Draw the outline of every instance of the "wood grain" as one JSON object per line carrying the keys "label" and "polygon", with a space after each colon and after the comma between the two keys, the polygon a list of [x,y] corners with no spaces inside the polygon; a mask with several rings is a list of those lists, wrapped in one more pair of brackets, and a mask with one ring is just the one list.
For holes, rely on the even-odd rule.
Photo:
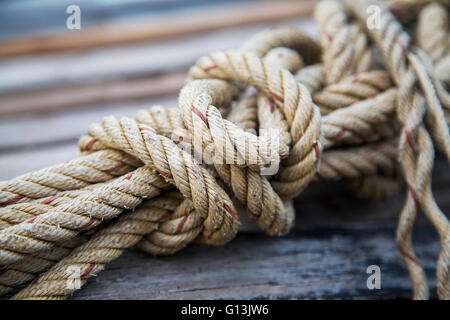
{"label": "wood grain", "polygon": [[[401,263],[396,251],[394,221],[380,223],[362,223],[349,227],[328,227],[299,229],[282,238],[271,238],[258,233],[239,234],[232,242],[222,247],[206,247],[194,244],[174,256],[154,258],[139,252],[128,252],[112,263],[97,277],[91,278],[83,289],[74,294],[73,299],[381,299],[411,298],[411,284],[407,273]],[[416,229],[416,248],[429,278],[433,279],[435,272],[435,263],[440,246],[431,227],[421,227]],[[368,275],[365,270],[371,265],[379,265],[381,270],[381,290],[368,290],[366,284]],[[436,297],[435,293],[435,282],[431,279],[432,298]]]}
{"label": "wood grain", "polygon": [[0,57],[14,56],[77,49],[84,49],[102,46],[125,44],[147,40],[152,40],[173,37],[182,37],[189,34],[261,22],[274,21],[282,19],[297,18],[310,15],[316,2],[312,0],[305,0],[301,1],[277,1],[250,3],[245,3],[240,5],[209,8],[181,13],[162,15],[151,19],[145,18],[140,21],[133,20],[133,22],[115,23],[111,25],[104,25],[75,32],[65,32],[53,35],[26,37],[1,41],[0,46]]}
{"label": "wood grain", "polygon": [[183,87],[186,77],[186,69],[178,72],[169,72],[144,78],[130,79],[122,79],[98,82],[94,84],[90,83],[80,84],[68,87],[44,89],[35,91],[17,93],[0,97],[0,116],[29,113],[37,113],[79,109],[83,107],[108,103],[132,102],[136,100],[142,100],[148,98],[155,98],[173,95]]}
{"label": "wood grain", "polygon": [[136,101],[110,102],[104,104],[90,105],[78,108],[50,113],[42,113],[38,115],[29,113],[17,115],[12,115],[0,117],[0,153],[4,155],[12,154],[26,150],[31,151],[39,149],[51,148],[65,143],[71,145],[75,149],[79,137],[87,132],[88,127],[91,123],[100,121],[106,116],[112,115],[119,118],[126,116],[132,118],[140,109],[147,109],[154,105],[160,105],[166,107],[177,107],[176,95],[171,95],[170,97],[157,99],[157,98],[137,100]]}

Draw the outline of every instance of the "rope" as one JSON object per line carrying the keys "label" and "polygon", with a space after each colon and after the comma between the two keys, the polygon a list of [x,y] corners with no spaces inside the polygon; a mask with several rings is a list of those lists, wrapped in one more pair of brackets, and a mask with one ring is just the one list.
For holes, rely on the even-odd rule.
{"label": "rope", "polygon": [[6,206],[16,203],[23,203],[31,200],[51,196],[62,190],[72,190],[82,188],[88,185],[110,180],[112,177],[122,175],[143,164],[135,159],[120,152],[112,150],[107,150],[87,156],[82,156],[67,162],[31,173],[22,175],[8,181],[4,181],[0,183],[0,207]]}
{"label": "rope", "polygon": [[[238,230],[239,213],[235,208],[242,204],[267,235],[278,236],[286,234],[295,222],[292,200],[312,183],[343,179],[357,196],[383,200],[398,191],[401,180],[405,180],[407,190],[406,203],[400,215],[397,231],[398,250],[411,276],[416,300],[428,298],[428,287],[424,270],[414,253],[411,234],[416,215],[422,210],[438,232],[442,245],[436,272],[438,297],[450,300],[450,230],[448,219],[435,202],[431,188],[431,175],[434,159],[434,146],[450,159],[450,142],[447,119],[450,102],[444,70],[450,41],[445,31],[448,17],[445,8],[435,3],[412,7],[401,15],[402,22],[417,20],[416,33],[418,48],[411,46],[412,38],[389,10],[381,4],[380,28],[365,30],[367,2],[325,0],[318,3],[314,14],[320,31],[320,44],[294,27],[275,27],[257,34],[242,45],[240,49],[217,52],[199,59],[189,72],[187,82],[179,94],[178,108],[155,107],[137,112],[134,119],[106,117],[99,123],[92,124],[79,142],[80,156],[70,161],[0,183],[0,294],[10,293],[29,282],[29,286],[15,294],[14,299],[65,299],[79,288],[68,284],[78,281],[81,286],[129,248],[137,248],[153,255],[173,254],[193,241],[219,246],[233,239]],[[395,2],[389,5],[400,18],[400,11]],[[74,267],[79,272],[78,280],[73,278]]]}
{"label": "rope", "polygon": [[[399,119],[403,124],[399,144],[400,159],[408,188],[407,201],[401,214],[397,232],[397,239],[399,250],[413,280],[415,298],[420,299],[428,298],[428,293],[425,274],[415,255],[411,241],[412,226],[419,209],[422,209],[437,229],[442,241],[442,248],[437,268],[438,293],[441,298],[448,298],[450,285],[448,281],[449,275],[448,261],[450,261],[448,236],[449,228],[447,219],[437,206],[431,191],[431,173],[434,155],[431,138],[424,126],[422,120],[427,109],[430,115],[427,117],[430,121],[435,142],[445,150],[447,157],[450,144],[448,126],[443,115],[443,111],[426,74],[417,56],[408,50],[410,39],[409,35],[404,31],[393,15],[380,4],[381,10],[381,28],[367,30],[382,50],[384,57],[393,80],[398,86],[397,114]],[[350,8],[362,21],[365,16],[364,3],[346,2]],[[421,88],[415,87],[416,80],[420,82]]]}
{"label": "rope", "polygon": [[[106,264],[121,255],[124,250],[135,245],[145,237],[143,245],[151,253],[173,253],[179,250],[196,237],[202,230],[201,223],[203,219],[197,214],[189,200],[185,200],[181,207],[180,203],[183,199],[176,195],[164,194],[155,199],[147,201],[146,205],[137,210],[127,213],[120,217],[118,221],[106,227],[97,233],[88,241],[74,250],[50,269],[50,270],[34,280],[33,285],[27,288],[13,298],[18,299],[26,299],[44,297],[51,299],[60,299],[76,291],[76,286],[67,286],[71,276],[69,267],[78,268],[81,276],[80,286],[84,284],[88,278],[96,275],[103,270]],[[47,296],[48,287],[52,287],[52,296]]]}

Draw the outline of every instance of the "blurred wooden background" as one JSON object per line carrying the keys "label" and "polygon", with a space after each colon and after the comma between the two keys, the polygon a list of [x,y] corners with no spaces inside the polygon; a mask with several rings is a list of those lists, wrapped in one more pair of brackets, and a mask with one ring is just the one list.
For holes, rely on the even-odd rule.
{"label": "blurred wooden background", "polygon": [[[66,25],[68,0],[5,0],[0,3],[0,180],[9,179],[20,174],[71,159],[77,155],[77,141],[91,122],[99,121],[106,115],[132,116],[139,110],[156,104],[173,107],[189,66],[201,56],[210,52],[239,46],[254,33],[277,24],[291,24],[316,37],[318,33],[310,16],[316,1],[310,0],[276,1],[236,0],[128,0],[102,1],[82,0],[75,2],[81,9],[81,30],[67,30]],[[173,257],[154,258],[135,252],[129,252],[110,265],[99,277],[90,281],[74,298],[84,299],[123,298],[246,298],[410,298],[411,285],[406,271],[401,264],[395,248],[395,222],[404,200],[404,192],[386,202],[374,203],[356,199],[337,182],[324,186],[313,185],[296,200],[297,222],[295,229],[289,236],[275,239],[256,233],[242,233],[229,245],[219,248],[206,248],[195,244]],[[415,242],[432,287],[439,245],[436,234],[426,221],[419,219]],[[450,175],[443,160],[438,160],[434,184],[437,201],[445,212],[450,208]],[[382,290],[369,291],[366,286],[366,269],[371,263],[380,265],[382,272]]]}
{"label": "blurred wooden background", "polygon": [[149,1],[133,0],[114,1],[109,6],[107,1],[78,1],[81,11],[81,30],[67,30],[66,25],[66,8],[71,1],[0,1],[0,154],[0,179],[7,179],[28,171],[37,169],[74,157],[77,153],[75,146],[78,137],[85,132],[89,124],[111,114],[117,116],[133,116],[137,110],[159,104],[166,106],[176,106],[177,93],[183,84],[187,69],[201,56],[213,51],[239,46],[254,33],[278,23],[294,24],[311,33],[315,32],[311,18],[306,18],[311,12],[315,1],[247,1],[153,0]]}

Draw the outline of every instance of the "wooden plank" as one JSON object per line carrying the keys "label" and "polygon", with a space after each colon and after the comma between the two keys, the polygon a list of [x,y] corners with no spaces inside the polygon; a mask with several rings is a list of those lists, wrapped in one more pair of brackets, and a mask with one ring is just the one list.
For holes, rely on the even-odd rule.
{"label": "wooden plank", "polygon": [[131,103],[135,100],[139,100],[175,95],[184,85],[186,78],[186,70],[178,72],[170,72],[145,78],[105,81],[94,83],[79,84],[68,87],[47,89],[16,93],[0,97],[0,116],[5,115],[11,115],[29,113],[38,113],[55,111],[74,110],[78,110],[83,107],[108,103],[118,103],[126,101]]}
{"label": "wooden plank", "polygon": [[224,28],[241,26],[248,24],[294,18],[310,15],[315,4],[314,0],[305,0],[301,1],[287,1],[248,3],[232,6],[227,6],[199,9],[185,13],[176,13],[158,16],[151,19],[144,18],[139,21],[116,23],[74,32],[69,31],[54,35],[26,37],[2,41],[0,45],[0,56],[4,57],[64,50],[93,48],[93,47],[123,44],[147,40],[162,39],[170,37],[180,37],[194,33],[203,32]]}
{"label": "wooden plank", "polygon": [[[119,46],[89,50],[5,58],[0,59],[0,94],[5,95],[9,93],[20,92],[27,90],[37,90],[45,88],[59,88],[67,86],[85,84],[92,85],[96,83],[121,78],[141,78],[173,70],[187,69],[199,58],[216,50],[222,50],[239,47],[242,43],[255,34],[273,25],[273,23],[264,23],[244,27],[211,31],[207,33],[174,39],[167,39],[157,42],[147,42],[125,46]],[[317,30],[311,18],[297,20],[284,20],[283,24],[295,25],[308,34],[317,37]],[[0,110],[3,109],[4,103],[0,103]]]}
{"label": "wooden plank", "polygon": [[[190,65],[200,56],[214,50],[238,46],[252,35],[261,30],[262,26],[253,26],[236,30],[218,31],[205,35],[141,47],[125,48],[114,50],[104,49],[68,55],[51,54],[37,57],[0,60],[0,90],[18,92],[0,95],[0,152],[10,149],[20,149],[54,142],[75,141],[86,129],[91,122],[100,120],[104,116],[111,114],[119,116],[132,116],[138,110],[156,104],[167,106],[176,106],[176,93],[181,87],[183,75],[177,72],[160,74],[161,69],[168,70]],[[312,34],[317,32],[310,19],[297,21],[296,25]],[[173,90],[173,98],[161,99],[159,96],[168,94]],[[140,69],[143,73],[157,74],[147,78],[138,74]],[[131,99],[140,101],[122,101]]]}
{"label": "wooden plank", "polygon": [[22,150],[28,148],[34,149],[64,143],[70,143],[75,147],[78,138],[87,132],[88,127],[91,123],[101,121],[105,116],[112,115],[120,118],[123,116],[133,117],[140,109],[147,109],[154,105],[161,105],[165,107],[175,107],[177,103],[175,95],[169,98],[153,99],[145,99],[133,102],[111,103],[87,106],[83,108],[38,115],[29,114],[21,115],[4,116],[0,118],[0,152],[5,153]]}
{"label": "wooden plank", "polygon": [[69,15],[66,12],[67,7],[73,4],[78,5],[82,10],[81,23],[82,28],[96,26],[114,21],[146,16],[150,19],[154,16],[170,12],[191,10],[197,7],[214,6],[227,4],[234,5],[238,2],[261,1],[259,0],[149,0],[144,1],[140,0],[119,0],[109,1],[77,0],[75,4],[73,0],[43,1],[26,1],[4,0],[0,2],[0,37],[7,38],[28,35],[42,34],[44,32],[52,32],[66,30],[66,20]]}
{"label": "wooden plank", "polygon": [[[247,234],[240,234],[230,243],[221,247],[209,247],[193,244],[177,254],[172,256],[155,258],[138,252],[128,252],[112,263],[99,276],[90,279],[84,288],[74,294],[73,299],[388,299],[411,298],[411,284],[406,270],[401,263],[396,250],[394,221],[387,221],[383,223],[362,223],[349,227],[302,228],[282,238],[272,238],[259,233]],[[421,227],[416,229],[416,251],[422,262],[430,281],[432,298],[435,298],[435,265],[439,249],[439,244],[431,227]],[[368,275],[365,270],[371,265],[379,265],[381,270],[381,290],[368,290],[366,284]]]}
{"label": "wooden plank", "polygon": [[25,173],[41,169],[52,165],[70,160],[77,156],[79,152],[74,142],[70,144],[55,144],[54,146],[50,146],[34,149],[24,149],[9,153],[2,152],[0,158],[0,180],[8,180]]}

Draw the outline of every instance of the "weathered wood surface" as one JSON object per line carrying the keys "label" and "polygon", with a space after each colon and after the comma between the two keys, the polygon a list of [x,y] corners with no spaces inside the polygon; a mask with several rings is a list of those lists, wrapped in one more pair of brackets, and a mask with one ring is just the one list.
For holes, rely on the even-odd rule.
{"label": "weathered wood surface", "polygon": [[[155,258],[139,252],[128,252],[112,263],[98,277],[90,279],[83,289],[73,295],[73,299],[381,299],[411,298],[411,284],[406,271],[399,261],[395,245],[394,229],[395,221],[388,221],[384,223],[362,223],[349,227],[323,227],[298,229],[281,238],[271,238],[258,233],[239,234],[232,242],[222,247],[206,247],[194,244],[174,256]],[[439,248],[434,231],[429,227],[417,228],[417,251],[429,277],[434,278],[436,260]],[[366,271],[367,267],[375,264],[381,267],[381,290],[368,290],[366,284],[368,275]],[[435,284],[431,280],[431,289],[435,291]]]}
{"label": "weathered wood surface", "polygon": [[[156,42],[145,42],[110,48],[102,48],[92,51],[73,51],[66,53],[50,53],[45,55],[7,58],[0,59],[0,115],[46,112],[92,105],[99,102],[99,96],[92,96],[92,92],[102,90],[102,101],[133,99],[133,94],[123,95],[123,91],[130,92],[130,87],[136,87],[136,83],[147,81],[147,91],[134,94],[135,98],[147,98],[169,93],[175,94],[183,83],[179,81],[166,83],[163,89],[158,83],[170,72],[184,72],[200,57],[214,51],[239,47],[246,40],[256,33],[275,24],[266,22],[239,28],[220,30]],[[317,34],[311,19],[285,20],[283,24],[295,25],[308,34]],[[109,85],[122,86],[121,90],[104,90]]]}
{"label": "weathered wood surface", "polygon": [[[282,19],[297,18],[311,14],[316,0],[272,1],[247,1],[234,2],[234,6],[222,1],[212,5],[186,9],[168,13],[152,11],[153,14],[140,17],[134,16],[132,20],[116,21],[112,24],[105,23],[97,27],[83,28],[74,32],[69,30],[50,35],[25,37],[2,41],[0,48],[0,56],[12,56],[78,49],[88,49],[96,47],[125,44],[132,42],[173,37],[182,37],[187,34],[209,31],[224,28],[235,27],[265,21],[276,21]],[[60,26],[64,27],[64,12],[60,10]],[[80,6],[80,12],[89,11],[89,6]],[[63,5],[61,9],[66,10]]]}

